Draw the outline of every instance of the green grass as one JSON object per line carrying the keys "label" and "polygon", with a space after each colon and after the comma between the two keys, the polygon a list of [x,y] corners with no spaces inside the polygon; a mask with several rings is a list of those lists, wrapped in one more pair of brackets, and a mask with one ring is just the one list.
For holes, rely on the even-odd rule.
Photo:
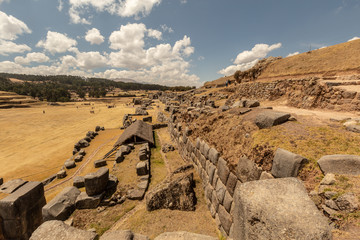
{"label": "green grass", "polygon": [[155,131],[155,141],[156,147],[151,149],[150,167],[151,169],[151,180],[149,188],[151,189],[152,188],[162,181],[166,176],[167,175],[167,171],[164,160],[162,157],[161,152],[161,147],[159,139],[157,134]]}

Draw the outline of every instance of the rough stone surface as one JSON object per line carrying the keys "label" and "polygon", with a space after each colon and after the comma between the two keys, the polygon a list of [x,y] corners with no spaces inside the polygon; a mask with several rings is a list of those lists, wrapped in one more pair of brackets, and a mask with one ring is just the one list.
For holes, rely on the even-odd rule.
{"label": "rough stone surface", "polygon": [[80,191],[75,187],[67,187],[53,199],[43,207],[42,211],[43,217],[45,221],[52,220],[61,220],[63,221],[67,219],[72,213],[75,209],[75,202],[77,198],[80,194]]}
{"label": "rough stone surface", "polygon": [[234,175],[231,171],[230,173],[227,181],[226,188],[228,192],[229,192],[231,196],[233,196],[236,185],[238,180],[236,176],[237,175]]}
{"label": "rough stone surface", "polygon": [[133,233],[132,231],[128,230],[118,230],[116,231],[106,232],[101,236],[100,240],[149,240],[149,238],[147,236],[139,234]]}
{"label": "rough stone surface", "polygon": [[57,174],[56,176],[57,178],[58,179],[62,179],[66,177],[67,175],[66,170],[62,169],[64,170],[60,170]]}
{"label": "rough stone surface", "polygon": [[359,201],[355,194],[351,193],[346,193],[337,198],[335,201],[340,210],[351,212],[353,212],[359,209]]}
{"label": "rough stone surface", "polygon": [[210,148],[208,155],[209,156],[209,160],[215,165],[217,165],[220,154],[219,153],[216,149],[212,148]]}
{"label": "rough stone surface", "polygon": [[75,178],[74,176],[73,182],[73,186],[78,187],[76,188],[81,188],[85,186],[85,178],[82,176],[76,176]]}
{"label": "rough stone surface", "polygon": [[217,240],[217,238],[211,237],[206,235],[202,235],[193,233],[185,232],[165,232],[156,237],[154,240]]}
{"label": "rough stone surface", "polygon": [[232,196],[231,196],[226,190],[225,195],[223,202],[223,205],[226,210],[226,211],[230,213],[230,211],[233,200]]}
{"label": "rough stone surface", "polygon": [[124,153],[120,150],[122,149],[118,150],[115,156],[115,159],[116,163],[121,163],[125,158]]}
{"label": "rough stone surface", "polygon": [[142,200],[144,197],[145,193],[145,189],[132,189],[127,192],[127,198],[131,200]]}
{"label": "rough stone surface", "polygon": [[149,171],[149,169],[147,161],[141,161],[143,162],[139,162],[136,166],[136,171],[138,176],[140,176],[147,175]]}
{"label": "rough stone surface", "polygon": [[354,125],[350,125],[346,126],[346,130],[358,133],[360,133],[360,125],[352,124]]}
{"label": "rough stone surface", "polygon": [[230,172],[226,162],[223,158],[220,157],[218,160],[217,168],[218,170],[218,175],[224,185],[226,185],[228,177]]}
{"label": "rough stone surface", "polygon": [[97,195],[101,193],[106,189],[109,177],[109,169],[105,167],[104,167],[102,168],[101,168],[96,172],[88,174],[84,177],[85,179],[85,185],[86,193],[90,196]]}
{"label": "rough stone surface", "polygon": [[93,240],[97,239],[97,234],[93,232],[78,229],[70,226],[61,221],[53,220],[52,221],[48,221],[43,223],[39,228],[35,230],[30,239],[31,240],[70,240],[68,239],[75,240]]}
{"label": "rough stone surface", "polygon": [[331,173],[326,174],[325,176],[320,183],[322,185],[332,185],[334,184],[336,180],[335,179],[335,175]]}
{"label": "rough stone surface", "polygon": [[260,102],[256,100],[247,100],[245,103],[244,107],[248,108],[252,108],[260,106]]}
{"label": "rough stone surface", "polygon": [[255,123],[260,129],[267,128],[269,128],[273,126],[281,124],[285,122],[289,119],[290,115],[291,114],[285,113],[268,110],[263,112],[262,112],[256,116]]}
{"label": "rough stone surface", "polygon": [[46,203],[43,184],[40,182],[28,182],[11,194],[6,197],[0,201],[0,217],[1,221],[0,232],[0,240],[2,235],[6,239],[29,239],[33,231],[41,224],[43,220],[42,215],[42,208]]}
{"label": "rough stone surface", "polygon": [[76,162],[81,162],[83,159],[83,155],[79,155],[75,157],[74,160]]}
{"label": "rough stone surface", "polygon": [[225,209],[222,205],[219,205],[218,213],[221,224],[227,235],[229,235],[231,226],[232,226],[233,221],[231,216]]}
{"label": "rough stone surface", "polygon": [[233,216],[234,220],[233,229],[230,235],[233,239],[323,239],[332,239],[331,230],[326,219],[318,210],[313,202],[309,197],[302,183],[295,178],[283,178],[279,179],[273,179],[247,182],[237,186],[234,197],[235,206]]}
{"label": "rough stone surface", "polygon": [[309,161],[305,158],[301,156],[280,148],[278,148],[275,153],[271,172],[273,176],[278,178],[293,177],[297,177],[299,171],[304,164],[308,162]]}
{"label": "rough stone surface", "polygon": [[360,156],[354,155],[328,155],[320,158],[317,162],[319,164],[320,168],[324,174],[331,173],[338,174],[342,174],[359,175],[360,173]]}
{"label": "rough stone surface", "polygon": [[224,203],[223,202],[224,196],[225,196],[226,188],[224,184],[220,181],[218,181],[216,185],[215,192],[216,190],[216,195],[218,199],[220,204]]}
{"label": "rough stone surface", "polygon": [[258,168],[256,164],[251,160],[246,157],[241,157],[243,158],[240,158],[237,165],[236,172],[238,178],[241,182],[245,182],[257,180],[260,178],[261,172],[262,172],[260,168]]}
{"label": "rough stone surface", "polygon": [[67,160],[64,164],[64,165],[67,169],[71,169],[76,167],[76,165],[75,161],[71,160]]}
{"label": "rough stone surface", "polygon": [[81,192],[81,193],[77,198],[75,204],[76,208],[79,209],[94,209],[98,207],[100,203],[103,196],[103,194],[96,195],[92,196],[89,196],[85,193],[87,192]]}
{"label": "rough stone surface", "polygon": [[94,166],[95,168],[99,168],[107,165],[106,160],[105,159],[102,159],[94,161]]}
{"label": "rough stone surface", "polygon": [[274,177],[269,173],[265,171],[263,171],[260,176],[260,179],[259,180],[274,179]]}
{"label": "rough stone surface", "polygon": [[161,184],[153,191],[146,196],[146,200],[147,210],[152,211],[158,209],[167,209],[176,210],[191,211],[195,210],[195,206],[196,200],[195,193],[193,188],[194,184],[193,175],[192,173],[185,176],[176,179],[168,183]]}
{"label": "rough stone surface", "polygon": [[13,180],[7,181],[7,182],[3,184],[0,188],[0,192],[1,192],[5,193],[10,194],[14,192],[22,186],[29,182],[21,179],[15,179]]}

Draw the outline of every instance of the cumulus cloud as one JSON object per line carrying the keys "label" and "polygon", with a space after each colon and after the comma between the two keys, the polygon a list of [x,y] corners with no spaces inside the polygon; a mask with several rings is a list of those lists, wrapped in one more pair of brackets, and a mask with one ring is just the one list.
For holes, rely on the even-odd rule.
{"label": "cumulus cloud", "polygon": [[86,24],[90,24],[89,20],[82,17],[79,15],[85,14],[90,8],[94,8],[96,11],[103,12],[105,11],[111,14],[115,14],[124,17],[133,17],[137,18],[144,17],[150,14],[153,7],[160,4],[162,0],[101,0],[103,1],[95,0],[69,0],[70,7],[69,12],[71,22],[76,24],[81,23]]}
{"label": "cumulus cloud", "polygon": [[187,0],[180,0],[181,4],[186,4],[187,2]]}
{"label": "cumulus cloud", "polygon": [[157,30],[152,29],[148,29],[148,36],[154,38],[158,40],[161,40],[162,38],[162,32],[161,32]]}
{"label": "cumulus cloud", "polygon": [[17,44],[11,41],[7,41],[3,40],[0,39],[0,55],[8,56],[9,54],[16,53],[22,53],[26,51],[31,51],[31,49],[28,45],[22,44]]}
{"label": "cumulus cloud", "polygon": [[14,59],[16,64],[26,65],[31,63],[32,62],[43,63],[49,61],[49,57],[47,57],[44,53],[34,52],[33,53],[29,53],[24,57],[19,56]]}
{"label": "cumulus cloud", "polygon": [[355,40],[356,40],[360,39],[360,37],[355,36],[355,37],[352,38],[347,41],[349,42]]}
{"label": "cumulus cloud", "polygon": [[249,51],[247,50],[242,52],[238,54],[236,58],[233,62],[234,65],[231,65],[217,72],[220,74],[225,75],[229,75],[234,74],[235,71],[239,70],[243,71],[248,69],[252,67],[262,58],[266,57],[268,53],[272,51],[281,47],[282,45],[281,43],[277,43],[272,45],[264,44],[257,44]]}
{"label": "cumulus cloud", "polygon": [[74,66],[84,69],[89,70],[97,68],[105,67],[106,66],[108,61],[107,57],[96,51],[84,52],[80,52],[77,48],[73,48],[69,50],[75,53],[76,54],[76,58],[69,58],[72,56],[70,55],[66,58],[65,59],[68,63],[71,62],[73,67]]}
{"label": "cumulus cloud", "polygon": [[170,27],[169,27],[165,24],[164,24],[160,26],[164,32],[166,32],[173,33],[175,31]]}
{"label": "cumulus cloud", "polygon": [[18,35],[20,35],[24,33],[31,33],[31,31],[26,24],[22,21],[16,18],[1,11],[0,12],[0,39],[7,40],[13,40],[17,39]]}
{"label": "cumulus cloud", "polygon": [[60,13],[63,9],[63,1],[62,0],[58,0],[58,4],[59,4],[57,8]]}
{"label": "cumulus cloud", "polygon": [[299,54],[299,52],[292,52],[294,53],[290,53],[286,56],[289,57],[294,56]]}
{"label": "cumulus cloud", "polygon": [[76,40],[70,38],[63,34],[56,32],[48,31],[47,36],[45,40],[41,40],[37,43],[36,47],[41,47],[53,54],[58,53],[62,53],[67,51],[72,47],[77,45],[77,44]]}
{"label": "cumulus cloud", "polygon": [[90,29],[92,30],[87,31],[85,38],[85,40],[91,43],[91,45],[96,44],[98,45],[104,42],[104,37],[101,35],[99,30],[95,28]]}
{"label": "cumulus cloud", "polygon": [[147,30],[145,25],[141,23],[140,24],[134,23],[132,24],[122,25],[119,31],[115,31],[110,35],[109,40],[111,44],[110,43],[110,48],[113,49],[117,50],[122,49],[128,52],[132,52],[136,50],[142,49],[144,45],[144,38],[146,30]]}

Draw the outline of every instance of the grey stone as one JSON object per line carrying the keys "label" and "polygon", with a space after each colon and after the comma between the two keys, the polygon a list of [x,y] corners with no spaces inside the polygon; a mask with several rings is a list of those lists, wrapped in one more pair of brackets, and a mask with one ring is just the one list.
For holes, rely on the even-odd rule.
{"label": "grey stone", "polygon": [[123,154],[129,154],[131,151],[131,147],[127,145],[121,145],[120,150]]}
{"label": "grey stone", "polygon": [[326,206],[334,210],[340,210],[338,206],[337,205],[334,200],[325,200],[325,202],[324,202]]}
{"label": "grey stone", "polygon": [[216,185],[215,192],[216,190],[216,194],[220,204],[224,203],[223,202],[224,197],[225,195],[226,189],[224,184],[220,181],[218,181]]}
{"label": "grey stone", "polygon": [[81,192],[81,193],[77,198],[75,204],[76,208],[79,209],[94,209],[98,207],[104,194],[102,193],[98,195],[89,196],[85,193],[87,192]]}
{"label": "grey stone", "polygon": [[83,155],[79,155],[75,157],[74,160],[76,162],[81,162],[83,159]]}
{"label": "grey stone", "polygon": [[211,185],[209,184],[207,184],[204,190],[204,194],[206,199],[210,201],[211,201],[213,189]]}
{"label": "grey stone", "polygon": [[149,159],[149,156],[147,151],[145,150],[140,150],[138,156],[139,154],[139,160],[144,161]]}
{"label": "grey stone", "polygon": [[259,179],[262,171],[261,169],[257,167],[257,165],[251,160],[244,156],[245,157],[240,158],[237,165],[236,172],[238,178],[241,182],[245,182],[257,180]]}
{"label": "grey stone", "polygon": [[223,158],[220,157],[218,160],[217,169],[218,171],[218,175],[224,185],[226,185],[228,177],[230,172],[226,162]]}
{"label": "grey stone", "polygon": [[149,240],[149,238],[147,236],[139,234],[134,233],[129,230],[118,230],[116,231],[106,232],[101,236],[100,240]]}
{"label": "grey stone", "polygon": [[101,129],[101,127],[100,126],[96,126],[95,128],[95,132],[99,132]]}
{"label": "grey stone", "polygon": [[230,107],[226,105],[224,105],[219,108],[222,112],[226,111],[230,109]]}
{"label": "grey stone", "polygon": [[326,216],[329,216],[333,218],[334,215],[335,217],[338,213],[338,212],[330,208],[325,205],[320,206],[322,207],[323,211]]}
{"label": "grey stone", "polygon": [[122,149],[118,150],[115,156],[115,159],[116,163],[120,163],[125,159],[124,154],[121,150]]}
{"label": "grey stone", "polygon": [[301,156],[280,148],[278,148],[275,153],[271,173],[274,177],[278,178],[293,177],[297,177],[299,171],[304,164],[308,163],[307,159]]}
{"label": "grey stone", "polygon": [[229,192],[231,196],[233,196],[236,185],[238,180],[236,176],[231,172],[230,173],[227,181],[226,188],[228,192]]}
{"label": "grey stone", "polygon": [[256,100],[247,100],[244,105],[244,107],[248,108],[252,108],[260,106],[260,102]]}
{"label": "grey stone", "polygon": [[85,156],[86,155],[86,151],[83,149],[82,148],[79,152],[79,155]]}
{"label": "grey stone", "polygon": [[127,192],[127,198],[131,200],[142,200],[144,197],[145,193],[145,189],[132,189]]}
{"label": "grey stone", "polygon": [[136,166],[136,171],[138,176],[148,175],[147,174],[149,173],[149,169],[147,161],[141,161],[143,162],[139,162]]}
{"label": "grey stone", "polygon": [[106,160],[104,159],[101,159],[94,161],[94,166],[95,168],[99,168],[107,165]]}
{"label": "grey stone", "polygon": [[75,240],[94,240],[98,237],[96,233],[88,231],[78,229],[70,226],[61,221],[51,220],[53,221],[47,221],[42,224],[39,228],[35,230],[30,239],[31,240],[70,240],[68,239]]}
{"label": "grey stone", "polygon": [[319,211],[312,200],[309,197],[301,181],[294,178],[283,178],[279,179],[273,179],[247,182],[237,186],[234,196],[234,204],[235,204],[233,216],[234,223],[230,237],[234,239],[328,239],[332,239],[331,230],[326,219]]}
{"label": "grey stone", "polygon": [[5,193],[10,194],[14,192],[22,186],[29,182],[21,179],[15,179],[5,182],[0,188],[0,192],[1,192]]}
{"label": "grey stone", "polygon": [[29,239],[33,231],[41,224],[43,220],[42,215],[42,208],[46,203],[43,184],[40,182],[28,182],[11,194],[0,200],[0,217],[1,221],[0,234],[0,238],[3,237],[2,239]]}
{"label": "grey stone", "polygon": [[216,149],[212,148],[210,148],[208,155],[210,157],[208,157],[211,162],[215,165],[217,165],[220,154],[219,153]]}
{"label": "grey stone", "polygon": [[200,138],[196,138],[196,147],[199,151],[200,150],[201,140]]}
{"label": "grey stone", "polygon": [[219,205],[220,204],[218,198],[216,194],[216,191],[214,191],[212,192],[211,201],[212,205],[217,213]]}
{"label": "grey stone", "polygon": [[232,106],[232,108],[235,108],[240,107],[240,108],[244,107],[244,103],[246,103],[242,100],[238,101],[236,101]]}
{"label": "grey stone", "polygon": [[75,178],[74,176],[73,182],[73,186],[78,187],[76,188],[81,188],[85,186],[85,178],[82,176],[76,176]]}
{"label": "grey stone", "polygon": [[346,126],[346,130],[357,133],[360,133],[360,125],[355,124],[351,124],[351,125]]}
{"label": "grey stone", "polygon": [[203,149],[202,153],[205,158],[208,159],[208,155],[210,148],[208,144],[204,142]]}
{"label": "grey stone", "polygon": [[97,171],[93,173],[88,174],[84,177],[85,179],[85,185],[86,193],[90,196],[97,195],[105,191],[106,188],[108,183],[109,177],[109,169],[105,167],[104,167],[102,168],[101,168]]}
{"label": "grey stone", "polygon": [[230,211],[233,200],[232,196],[226,191],[225,193],[224,202],[223,200],[223,205],[226,210],[226,211],[230,213]]}
{"label": "grey stone", "polygon": [[359,209],[359,201],[357,197],[356,197],[354,193],[345,193],[336,199],[335,201],[340,210],[349,212],[353,212]]}
{"label": "grey stone", "polygon": [[260,113],[256,116],[255,123],[260,129],[267,128],[269,128],[273,126],[281,124],[285,122],[289,119],[290,115],[291,114],[286,113],[273,111],[269,110],[267,110]]}
{"label": "grey stone", "polygon": [[331,185],[335,184],[335,175],[331,173],[326,174],[325,176],[320,183],[322,185]]}
{"label": "grey stone", "polygon": [[221,224],[221,225],[225,231],[227,235],[229,235],[231,226],[232,226],[233,220],[231,216],[222,205],[219,205],[218,213]]}
{"label": "grey stone", "polygon": [[331,191],[328,191],[324,192],[324,195],[326,199],[330,199],[337,194],[337,192]]}
{"label": "grey stone", "polygon": [[58,179],[62,179],[66,177],[67,175],[66,170],[62,169],[64,170],[60,170],[57,174],[56,176],[57,178]]}
{"label": "grey stone", "polygon": [[[219,179],[218,175],[218,171],[216,170],[215,169],[214,177],[213,178],[212,185],[215,189],[218,179]],[[221,181],[220,179],[219,181]]]}
{"label": "grey stone", "polygon": [[339,174],[359,175],[360,173],[360,156],[354,155],[328,155],[320,158],[317,162],[320,168],[324,174],[330,173]]}
{"label": "grey stone", "polygon": [[143,180],[145,181],[140,181],[137,186],[139,189],[142,189],[146,191],[148,187],[149,183],[149,181],[147,180]]}
{"label": "grey stone", "polygon": [[211,163],[209,163],[207,168],[207,172],[209,179],[210,184],[212,183],[216,167],[215,169],[215,166]]}
{"label": "grey stone", "polygon": [[265,171],[263,171],[260,176],[259,180],[273,179],[274,177],[269,173]]}
{"label": "grey stone", "polygon": [[161,234],[154,239],[155,240],[217,240],[217,238],[211,237],[206,235],[202,235],[193,233],[186,232],[180,231],[182,232],[166,232]]}
{"label": "grey stone", "polygon": [[76,167],[75,161],[71,160],[67,160],[64,164],[64,165],[67,169],[71,169]]}
{"label": "grey stone", "polygon": [[45,221],[52,220],[61,220],[63,221],[67,219],[72,213],[75,209],[75,204],[76,198],[80,195],[80,191],[75,187],[67,187],[53,199],[43,207],[42,211],[43,217]]}

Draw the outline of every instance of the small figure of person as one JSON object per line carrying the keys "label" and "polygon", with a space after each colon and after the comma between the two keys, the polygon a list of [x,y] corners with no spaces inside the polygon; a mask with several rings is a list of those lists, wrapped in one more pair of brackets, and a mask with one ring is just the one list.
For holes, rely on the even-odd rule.
{"label": "small figure of person", "polygon": [[229,81],[230,80],[226,80],[226,87],[228,87]]}

